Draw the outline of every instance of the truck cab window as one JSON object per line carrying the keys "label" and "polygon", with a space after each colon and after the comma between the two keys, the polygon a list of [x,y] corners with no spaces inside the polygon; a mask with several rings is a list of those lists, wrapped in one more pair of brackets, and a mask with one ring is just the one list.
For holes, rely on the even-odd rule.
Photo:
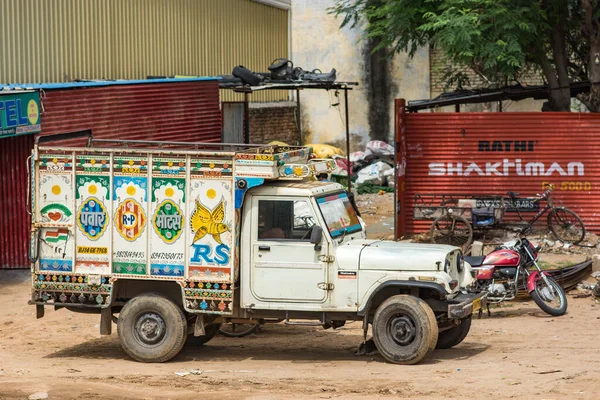
{"label": "truck cab window", "polygon": [[277,200],[259,200],[258,237],[259,240],[310,240],[310,234],[308,233],[315,224],[315,218],[311,208],[307,201]]}

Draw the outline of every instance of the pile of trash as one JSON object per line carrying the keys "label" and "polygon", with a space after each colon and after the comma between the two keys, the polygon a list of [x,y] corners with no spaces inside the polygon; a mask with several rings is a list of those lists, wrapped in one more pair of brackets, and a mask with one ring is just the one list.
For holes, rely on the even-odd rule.
{"label": "pile of trash", "polygon": [[582,281],[577,284],[577,289],[579,293],[574,297],[588,297],[593,296],[600,299],[600,271],[596,271],[591,274],[590,277],[596,280],[592,282],[588,281]]}
{"label": "pile of trash", "polygon": [[[382,194],[388,192],[393,192],[395,183],[394,176],[394,147],[385,142],[377,140],[374,140],[367,143],[365,150],[350,153],[350,167],[348,164],[348,160],[344,151],[337,147],[326,144],[305,144],[309,147],[312,147],[314,156],[320,159],[333,159],[336,164],[336,168],[327,176],[318,177],[321,179],[326,179],[340,183],[345,186],[349,177],[354,182],[353,187],[358,194],[373,193]],[[277,142],[271,142],[270,145],[286,145],[285,143]]]}
{"label": "pile of trash", "polygon": [[354,152],[350,154],[350,161],[352,165],[352,174],[356,174],[356,189],[359,194],[368,193],[376,193],[393,192],[395,184],[394,173],[394,160],[395,154],[394,147],[385,142],[377,140],[374,140],[367,143],[365,151]]}
{"label": "pile of trash", "polygon": [[233,68],[231,75],[220,75],[221,80],[218,84],[222,87],[237,86],[241,85],[258,86],[270,83],[296,83],[309,82],[313,83],[318,82],[335,82],[336,78],[336,71],[334,67],[330,72],[324,73],[320,69],[315,69],[308,71],[300,67],[294,67],[293,62],[286,58],[280,58],[274,60],[268,68],[269,72],[255,72],[245,67],[240,65]]}

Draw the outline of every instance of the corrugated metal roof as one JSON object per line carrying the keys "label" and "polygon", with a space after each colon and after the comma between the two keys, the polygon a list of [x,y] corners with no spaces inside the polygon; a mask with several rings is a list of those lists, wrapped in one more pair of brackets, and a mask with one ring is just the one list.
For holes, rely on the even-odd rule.
{"label": "corrugated metal roof", "polygon": [[112,80],[108,81],[100,80],[73,82],[36,83],[18,84],[0,84],[0,93],[5,90],[42,90],[65,89],[100,87],[123,85],[150,84],[171,83],[179,83],[220,80],[220,77],[195,77],[191,78],[162,78],[154,79],[132,80]]}

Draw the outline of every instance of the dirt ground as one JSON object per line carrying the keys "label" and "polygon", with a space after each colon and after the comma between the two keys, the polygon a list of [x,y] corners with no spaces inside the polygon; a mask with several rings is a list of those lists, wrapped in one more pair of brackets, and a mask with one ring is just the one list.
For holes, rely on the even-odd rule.
{"label": "dirt ground", "polygon": [[[568,295],[569,307],[567,314],[561,317],[551,317],[545,314],[531,301],[511,303],[492,311],[492,316],[474,320],[470,334],[465,341],[453,349],[435,351],[429,359],[416,366],[389,365],[379,356],[355,356],[354,352],[363,339],[358,321],[334,331],[311,327],[291,327],[280,324],[263,326],[258,333],[245,338],[217,337],[203,347],[187,347],[172,361],[162,364],[144,364],[132,361],[120,347],[114,324],[112,336],[99,336],[99,316],[47,309],[45,318],[36,321],[34,307],[26,305],[29,295],[29,275],[27,271],[0,271],[0,399],[25,399],[37,392],[47,393],[49,399],[289,399],[460,398],[597,399],[600,392],[600,302],[591,297],[579,298]],[[389,207],[382,196],[371,204],[375,213],[365,218],[371,227],[370,237],[391,235]],[[197,372],[181,377],[175,373],[185,371]]]}

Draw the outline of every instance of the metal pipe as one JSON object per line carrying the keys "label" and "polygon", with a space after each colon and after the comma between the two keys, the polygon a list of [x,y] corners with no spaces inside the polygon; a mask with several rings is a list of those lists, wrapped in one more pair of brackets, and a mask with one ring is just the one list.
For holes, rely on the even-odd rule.
{"label": "metal pipe", "polygon": [[350,142],[349,123],[349,119],[348,96],[348,89],[344,87],[345,110],[345,114],[346,136],[346,150],[347,156],[346,154],[347,162],[347,180],[348,192],[351,193],[351,175],[350,152]]}
{"label": "metal pipe", "polygon": [[191,146],[222,147],[240,147],[244,148],[251,147],[268,147],[268,145],[258,144],[223,143],[203,142],[188,142],[166,141],[133,140],[105,139],[93,139],[92,143],[106,143],[129,144],[139,144],[162,145],[172,145]]}
{"label": "metal pipe", "polygon": [[300,90],[296,88],[297,111],[296,109],[297,131],[297,145],[301,145],[302,141],[302,130],[301,111]]}
{"label": "metal pipe", "polygon": [[244,93],[244,139],[246,144],[250,144],[250,136],[249,117],[249,97],[248,93]]}

